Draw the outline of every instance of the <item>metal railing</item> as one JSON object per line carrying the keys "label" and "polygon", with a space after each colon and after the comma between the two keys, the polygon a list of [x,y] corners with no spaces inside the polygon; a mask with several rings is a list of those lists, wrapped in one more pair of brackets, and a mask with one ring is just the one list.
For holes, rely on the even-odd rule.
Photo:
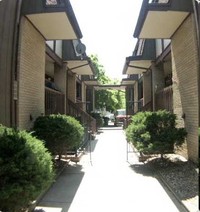
{"label": "metal railing", "polygon": [[80,122],[84,128],[85,132],[84,134],[84,138],[82,143],[80,147],[81,148],[82,148],[86,146],[88,141],[90,140],[89,136],[90,136],[96,132],[96,119],[95,119],[86,112],[81,109],[77,104],[68,99],[67,110],[66,110],[68,115],[75,117],[76,119],[80,121]]}
{"label": "metal railing", "polygon": [[53,89],[46,87],[45,88],[45,115],[56,114],[61,113],[59,114],[64,114],[64,101],[65,95],[62,93]]}

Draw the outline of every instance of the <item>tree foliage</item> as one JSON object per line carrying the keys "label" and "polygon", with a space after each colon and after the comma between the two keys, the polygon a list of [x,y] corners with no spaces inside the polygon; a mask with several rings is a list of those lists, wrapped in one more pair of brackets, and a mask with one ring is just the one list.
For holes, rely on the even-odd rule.
{"label": "tree foliage", "polygon": [[[108,111],[112,111],[113,112],[121,108],[125,108],[125,93],[119,90],[114,90],[109,89],[105,90],[97,90],[95,93],[95,105],[97,109],[100,109],[106,107],[107,112]],[[89,56],[91,57],[93,63],[97,74],[96,75],[98,82],[102,85],[115,85],[119,84],[119,81],[111,79],[106,75],[104,67],[100,63],[98,59],[97,55],[93,55]]]}

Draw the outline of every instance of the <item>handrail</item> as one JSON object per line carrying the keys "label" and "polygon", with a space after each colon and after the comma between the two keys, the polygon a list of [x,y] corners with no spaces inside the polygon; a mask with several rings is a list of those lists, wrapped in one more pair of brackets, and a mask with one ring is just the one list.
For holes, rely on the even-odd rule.
{"label": "handrail", "polygon": [[86,112],[83,110],[76,104],[70,100],[68,98],[67,102],[68,100],[68,108],[67,113],[72,116],[81,120],[80,121],[86,128],[87,126],[87,130],[92,132],[92,133],[96,132],[96,120]]}

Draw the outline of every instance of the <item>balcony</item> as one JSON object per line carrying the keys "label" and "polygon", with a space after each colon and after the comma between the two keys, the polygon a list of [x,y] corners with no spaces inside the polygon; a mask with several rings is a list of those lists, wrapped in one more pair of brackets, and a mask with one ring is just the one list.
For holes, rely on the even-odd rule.
{"label": "balcony", "polygon": [[50,88],[46,87],[45,88],[45,115],[56,114],[61,113],[59,114],[64,114],[64,101],[65,95],[60,92]]}
{"label": "balcony", "polygon": [[133,74],[133,75],[128,76],[130,77],[124,78],[122,79],[121,84],[121,85],[125,86],[129,86],[134,84],[134,82],[138,80],[138,75],[137,74]]}
{"label": "balcony", "polygon": [[151,1],[147,0],[143,0],[143,1],[138,20],[134,33],[134,37],[138,38],[155,39],[157,38],[170,39],[175,32],[187,17],[193,10],[192,1],[186,0],[155,0]]}
{"label": "balcony", "polygon": [[155,108],[156,110],[160,110],[160,109],[164,110],[164,109],[168,111],[173,112],[173,91],[172,86],[169,86],[159,91],[155,94]]}
{"label": "balcony", "polygon": [[82,34],[77,21],[71,5],[69,1],[70,0],[23,0],[22,3],[22,15],[23,15],[29,19],[29,20],[33,25],[43,36],[46,40],[55,40],[74,39],[81,38]]}
{"label": "balcony", "polygon": [[87,86],[95,86],[99,85],[99,83],[97,79],[93,76],[89,75],[83,75],[82,74],[81,79]]}
{"label": "balcony", "polygon": [[81,40],[76,40],[68,41],[64,40],[66,41],[63,41],[63,54],[62,52],[63,57],[63,61],[67,63],[67,65],[70,71],[78,75],[93,75],[95,74],[95,70],[92,63],[91,59],[86,55],[85,50],[86,46],[79,41]]}
{"label": "balcony", "polygon": [[133,53],[133,56],[127,57],[125,63],[123,70],[123,74],[142,74],[142,73],[147,71],[147,70],[151,65],[152,60],[155,60],[156,56],[155,41],[156,40],[150,39],[145,40],[143,39],[139,39],[136,45],[135,49]]}

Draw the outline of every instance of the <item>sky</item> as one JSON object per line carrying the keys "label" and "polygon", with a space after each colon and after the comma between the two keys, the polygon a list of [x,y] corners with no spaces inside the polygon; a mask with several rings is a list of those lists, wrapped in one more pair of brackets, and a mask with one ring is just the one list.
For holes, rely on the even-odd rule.
{"label": "sky", "polygon": [[137,39],[133,38],[133,34],[138,17],[141,6],[142,0],[122,0],[124,1],[116,0],[70,0],[80,28],[83,35],[82,42],[86,47],[86,52],[89,57],[92,54],[98,55],[99,63],[104,66],[105,74],[112,79],[116,79],[120,80],[126,77],[122,73],[126,57],[131,56],[135,46]]}

